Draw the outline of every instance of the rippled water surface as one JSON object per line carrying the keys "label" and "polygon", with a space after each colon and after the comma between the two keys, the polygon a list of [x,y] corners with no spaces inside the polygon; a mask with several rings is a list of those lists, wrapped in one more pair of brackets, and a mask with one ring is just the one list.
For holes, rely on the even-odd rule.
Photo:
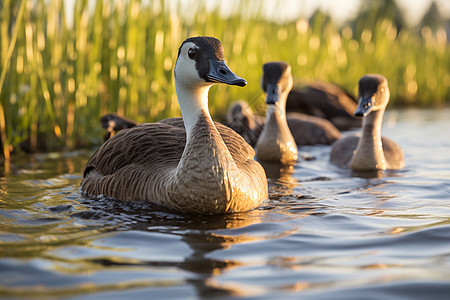
{"label": "rippled water surface", "polygon": [[404,148],[406,164],[405,170],[360,176],[328,164],[329,147],[302,147],[301,152],[304,159],[295,166],[292,174],[286,173],[279,179],[270,179],[270,200],[258,209],[247,213],[204,217],[179,215],[143,204],[127,205],[109,201],[96,201],[83,198],[78,191],[83,165],[91,153],[82,152],[39,155],[15,160],[12,174],[0,178],[0,297],[16,299],[196,299],[200,298],[309,299],[449,299],[450,285],[450,109],[393,111],[386,113],[383,134],[398,142]]}

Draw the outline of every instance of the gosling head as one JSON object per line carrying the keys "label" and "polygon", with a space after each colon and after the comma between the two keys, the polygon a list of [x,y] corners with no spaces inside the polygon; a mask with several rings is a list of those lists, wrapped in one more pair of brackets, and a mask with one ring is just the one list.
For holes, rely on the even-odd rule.
{"label": "gosling head", "polygon": [[293,86],[293,81],[291,71],[291,67],[288,63],[282,62],[270,62],[263,65],[263,76],[261,80],[261,86],[266,94],[266,103],[270,105],[277,104],[280,99],[280,95],[289,93]]}
{"label": "gosling head", "polygon": [[211,37],[192,37],[185,40],[181,45],[178,52],[178,56],[174,71],[176,82],[186,87],[210,86],[216,83],[223,83],[231,85],[246,86],[246,80],[233,73],[226,64],[224,60],[224,53],[222,45],[218,39]]}
{"label": "gosling head", "polygon": [[117,131],[124,129],[130,128],[135,126],[136,124],[135,122],[124,118],[117,115],[113,113],[108,113],[110,114],[103,115],[100,120],[101,122],[102,127],[110,132]]}
{"label": "gosling head", "polygon": [[358,106],[354,113],[355,116],[362,117],[368,115],[372,111],[380,110],[385,108],[389,100],[390,93],[389,91],[387,79],[383,76],[378,74],[369,74],[362,77],[359,81],[359,101]]}

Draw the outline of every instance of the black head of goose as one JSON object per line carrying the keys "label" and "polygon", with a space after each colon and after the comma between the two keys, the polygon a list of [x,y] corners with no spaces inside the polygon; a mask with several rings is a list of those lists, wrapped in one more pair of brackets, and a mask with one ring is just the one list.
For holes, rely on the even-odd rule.
{"label": "black head of goose", "polygon": [[174,69],[177,98],[181,109],[182,118],[166,119],[156,123],[141,124],[129,129],[122,131],[107,141],[94,153],[85,168],[81,188],[83,193],[93,196],[104,196],[124,201],[149,201],[175,210],[198,214],[210,214],[246,211],[255,208],[268,197],[267,178],[261,165],[253,159],[255,152],[242,137],[226,126],[213,122],[208,109],[208,90],[214,83],[225,83],[231,85],[246,86],[246,81],[233,73],[224,62],[223,48],[219,40],[211,37],[193,37],[184,41],[179,48],[177,61]]}
{"label": "black head of goose", "polygon": [[359,81],[359,102],[354,114],[359,117],[363,117],[361,136],[350,135],[337,141],[333,144],[330,156],[330,161],[335,164],[357,171],[371,171],[391,169],[401,169],[404,165],[404,156],[401,147],[390,139],[381,136],[381,131],[383,115],[390,98],[390,94],[387,80],[384,76],[377,74],[369,74],[362,77]]}

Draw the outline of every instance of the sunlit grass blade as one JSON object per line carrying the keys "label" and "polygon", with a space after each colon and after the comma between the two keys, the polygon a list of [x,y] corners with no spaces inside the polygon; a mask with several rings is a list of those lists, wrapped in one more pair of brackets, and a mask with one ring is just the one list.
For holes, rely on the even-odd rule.
{"label": "sunlit grass blade", "polygon": [[[5,82],[6,74],[10,67],[11,58],[14,50],[18,35],[20,29],[26,5],[26,0],[22,0],[19,8],[14,28],[12,32],[11,38],[9,41],[9,45],[8,50],[2,62],[2,70],[0,74],[0,95],[2,95],[3,87]],[[0,100],[0,132],[3,151],[3,155],[5,162],[5,172],[9,172],[11,144],[10,143],[11,137],[7,136],[6,125],[7,127],[6,121],[4,105],[5,101],[7,101],[7,98],[1,97]],[[5,5],[6,7],[6,3],[10,1],[6,0]]]}

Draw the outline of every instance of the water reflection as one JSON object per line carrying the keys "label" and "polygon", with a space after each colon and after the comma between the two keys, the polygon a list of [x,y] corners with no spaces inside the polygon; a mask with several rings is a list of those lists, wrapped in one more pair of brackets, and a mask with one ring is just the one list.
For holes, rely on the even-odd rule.
{"label": "water reflection", "polygon": [[82,168],[89,155],[68,153],[34,156],[23,161],[14,160],[14,172],[0,179],[0,295],[12,298],[58,298],[73,297],[83,299],[144,297],[157,299],[230,297],[237,296],[270,299],[300,298],[312,295],[318,298],[363,298],[370,291],[384,298],[395,288],[395,295],[414,296],[417,291],[409,292],[414,284],[421,281],[420,289],[448,299],[449,258],[448,251],[450,210],[447,199],[450,194],[448,138],[440,136],[441,140],[432,145],[426,143],[439,123],[441,133],[448,130],[447,109],[440,122],[428,117],[424,123],[415,113],[408,122],[399,113],[398,122],[388,135],[399,141],[405,151],[407,166],[403,171],[385,171],[373,174],[357,174],[328,165],[329,147],[301,147],[317,159],[300,161],[293,168],[265,167],[269,175],[269,200],[258,209],[247,213],[217,216],[192,216],[176,213],[145,203],[122,203],[103,199],[95,200],[83,198],[78,191]]}
{"label": "water reflection", "polygon": [[[153,259],[144,256],[140,259],[136,259],[137,254],[132,251],[119,259],[113,256],[104,255],[99,258],[94,258],[90,260],[107,268],[114,266],[139,266],[165,268],[175,268],[179,270],[183,270],[192,275],[187,280],[196,290],[198,295],[202,297],[221,296],[230,296],[236,292],[227,287],[223,287],[214,283],[214,278],[237,267],[245,265],[243,261],[230,259],[211,259],[210,254],[216,251],[229,249],[235,245],[267,239],[282,235],[288,235],[290,231],[275,232],[272,228],[264,226],[267,221],[281,222],[294,217],[287,214],[282,218],[279,214],[270,216],[264,206],[260,209],[244,213],[216,216],[194,216],[174,214],[161,208],[157,212],[151,204],[141,205],[129,205],[118,202],[109,202],[105,201],[86,203],[84,204],[91,206],[89,211],[100,210],[96,207],[99,203],[104,218],[117,220],[120,225],[120,231],[125,231],[125,235],[137,230],[143,232],[142,239],[147,235],[149,239],[154,239],[153,234],[162,234],[168,236],[181,238],[173,246],[180,250],[172,250],[176,257],[183,258],[179,261],[170,261],[158,256],[163,256],[164,250],[169,244],[154,245],[157,256]],[[90,214],[76,214],[77,218],[91,218]],[[120,248],[110,250],[114,253],[123,252]],[[263,229],[267,228],[267,232]]]}
{"label": "water reflection", "polygon": [[280,162],[260,162],[264,169],[268,178],[291,178],[294,172],[294,168],[295,164],[283,164]]}
{"label": "water reflection", "polygon": [[[181,215],[147,203],[123,203],[104,199],[96,200],[82,198],[72,190],[66,195],[60,187],[80,180],[67,175],[45,176],[45,169],[22,173],[30,189],[35,193],[38,186],[59,191],[51,197],[47,192],[23,202],[31,212],[26,223],[14,227],[30,248],[23,243],[16,243],[9,251],[9,258],[44,257],[48,268],[54,273],[46,280],[47,284],[41,295],[62,295],[62,290],[49,284],[55,278],[70,275],[66,295],[80,295],[89,290],[99,292],[110,290],[122,291],[131,289],[167,286],[174,287],[187,284],[194,289],[198,297],[220,297],[261,295],[275,289],[261,285],[251,285],[234,280],[220,280],[224,276],[252,266],[253,262],[247,262],[241,257],[217,257],[216,253],[222,253],[239,246],[289,237],[299,231],[299,226],[290,224],[290,220],[297,220],[313,215],[324,215],[328,208],[310,193],[296,195],[301,184],[293,175],[297,169],[275,164],[270,165],[264,164],[265,170],[273,176],[269,179],[270,201],[259,209],[246,213],[217,216],[197,216]],[[267,265],[301,272],[304,264],[311,264],[297,256],[279,256],[268,259]],[[370,197],[385,181],[371,178],[350,187],[349,196],[357,191]],[[295,280],[274,288],[284,292],[321,287],[326,288],[327,284],[317,284],[302,280]],[[315,183],[329,187],[331,178],[317,176],[301,182],[309,184]],[[102,274],[106,272],[110,273],[112,280],[120,284],[105,284]],[[43,179],[31,179],[33,172]],[[15,229],[10,226],[6,229],[12,233]],[[30,291],[34,286],[25,285]],[[12,216],[17,220],[24,216]],[[150,274],[159,274],[157,279]],[[24,234],[31,226],[33,230]],[[45,206],[36,204],[45,202]],[[10,188],[15,185],[10,181]],[[66,182],[61,182],[62,177]]]}
{"label": "water reflection", "polygon": [[272,200],[278,200],[285,196],[289,195],[293,195],[293,188],[298,185],[298,181],[293,177],[295,165],[291,164],[283,164],[279,162],[260,162],[264,169],[266,173],[268,179],[269,185],[269,198]]}
{"label": "water reflection", "polygon": [[353,177],[366,178],[381,178],[384,176],[384,172],[386,172],[382,170],[368,171],[357,171],[351,170],[351,174]]}

